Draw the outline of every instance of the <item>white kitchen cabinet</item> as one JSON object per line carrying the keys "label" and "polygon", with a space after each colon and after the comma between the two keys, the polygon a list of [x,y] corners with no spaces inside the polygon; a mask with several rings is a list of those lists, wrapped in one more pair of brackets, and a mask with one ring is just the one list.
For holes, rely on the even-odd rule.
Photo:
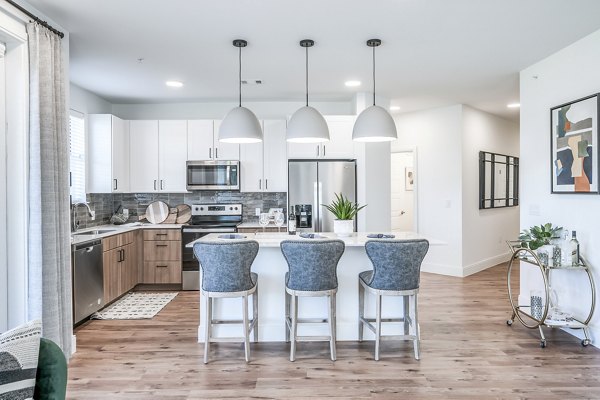
{"label": "white kitchen cabinet", "polygon": [[159,153],[158,190],[164,192],[186,192],[186,164],[188,152],[188,143],[187,139],[188,127],[187,121],[183,120],[161,120],[159,123],[159,132],[158,141]]}
{"label": "white kitchen cabinet", "polygon": [[285,137],[286,133],[286,120],[266,120],[261,122],[264,134],[263,142],[259,143],[245,144],[240,145],[241,192],[283,192],[287,191],[287,166],[286,141]]}
{"label": "white kitchen cabinet", "polygon": [[221,120],[188,120],[188,160],[194,161],[203,160],[239,160],[240,156],[240,145],[231,143],[222,143],[218,141],[218,132]]}
{"label": "white kitchen cabinet", "polygon": [[157,120],[130,120],[130,191],[134,193],[155,192],[159,190],[159,125]]}
{"label": "white kitchen cabinet", "polygon": [[330,135],[330,141],[321,143],[288,143],[288,159],[351,159],[356,158],[355,151],[355,143],[352,139],[352,133],[355,117],[353,116],[324,116],[328,126]]}
{"label": "white kitchen cabinet", "polygon": [[117,193],[128,192],[130,188],[129,178],[130,174],[129,167],[129,122],[109,114],[88,114],[87,186],[85,190],[89,193]]}

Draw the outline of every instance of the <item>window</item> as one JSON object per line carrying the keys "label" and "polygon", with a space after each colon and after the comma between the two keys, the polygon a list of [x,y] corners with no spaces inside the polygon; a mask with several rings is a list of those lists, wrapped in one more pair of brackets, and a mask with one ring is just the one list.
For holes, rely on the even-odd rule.
{"label": "window", "polygon": [[83,114],[71,109],[69,120],[70,140],[70,186],[71,203],[86,202],[85,179],[86,174],[85,133],[85,122]]}

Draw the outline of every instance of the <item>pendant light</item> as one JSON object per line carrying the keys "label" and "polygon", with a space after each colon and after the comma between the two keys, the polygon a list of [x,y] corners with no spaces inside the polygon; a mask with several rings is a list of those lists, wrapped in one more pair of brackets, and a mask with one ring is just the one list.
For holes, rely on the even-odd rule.
{"label": "pendant light", "polygon": [[289,122],[287,130],[287,142],[312,143],[324,142],[330,140],[328,127],[326,122],[322,115],[314,108],[309,106],[308,97],[308,49],[314,45],[314,41],[309,39],[300,41],[300,46],[306,48],[306,105],[297,110],[292,116]]}
{"label": "pendant light", "polygon": [[222,122],[219,131],[219,141],[230,143],[254,143],[263,141],[263,133],[259,122],[255,114],[247,108],[243,107],[241,102],[242,72],[242,61],[241,52],[242,48],[247,46],[247,40],[237,39],[233,41],[233,45],[239,49],[239,105],[230,111]]}
{"label": "pendant light", "polygon": [[353,140],[364,142],[374,142],[391,141],[397,139],[397,130],[393,119],[389,113],[383,108],[375,104],[375,48],[381,45],[381,39],[370,39],[365,43],[373,49],[373,105],[363,110],[356,120],[353,130]]}

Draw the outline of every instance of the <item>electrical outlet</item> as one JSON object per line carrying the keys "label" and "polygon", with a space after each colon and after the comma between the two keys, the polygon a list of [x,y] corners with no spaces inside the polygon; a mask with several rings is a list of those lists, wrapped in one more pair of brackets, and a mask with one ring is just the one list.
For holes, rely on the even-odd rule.
{"label": "electrical outlet", "polygon": [[125,208],[121,211],[123,211],[123,215],[128,218],[129,216],[129,209]]}
{"label": "electrical outlet", "polygon": [[261,212],[261,208],[257,208],[259,207],[255,208],[255,214],[256,216],[260,216]]}
{"label": "electrical outlet", "polygon": [[95,221],[96,213],[95,211],[91,211],[91,218],[92,222],[94,219]]}

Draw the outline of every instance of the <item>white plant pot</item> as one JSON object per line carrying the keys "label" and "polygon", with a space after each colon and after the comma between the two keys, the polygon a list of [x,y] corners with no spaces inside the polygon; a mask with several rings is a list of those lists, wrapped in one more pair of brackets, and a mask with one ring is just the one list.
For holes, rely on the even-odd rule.
{"label": "white plant pot", "polygon": [[336,220],[338,219],[334,220],[334,232],[337,236],[342,237],[347,237],[351,236],[354,230],[354,221],[352,220]]}

